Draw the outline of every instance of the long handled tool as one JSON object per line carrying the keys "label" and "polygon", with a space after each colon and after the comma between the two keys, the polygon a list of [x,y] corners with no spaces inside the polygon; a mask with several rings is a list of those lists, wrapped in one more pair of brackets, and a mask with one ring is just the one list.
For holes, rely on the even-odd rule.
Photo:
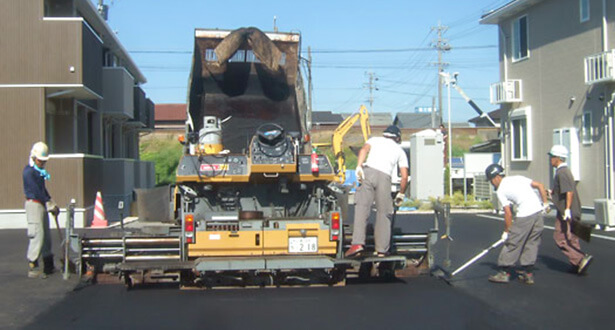
{"label": "long handled tool", "polygon": [[65,243],[63,235],[61,230],[60,227],[58,219],[58,214],[52,213],[53,218],[54,218],[58,234],[61,244],[62,245],[66,244]]}
{"label": "long handled tool", "polygon": [[[69,258],[69,244],[68,239],[65,240],[60,227],[58,217],[59,214],[54,214],[52,213],[56,226],[59,238],[61,242],[60,246],[63,251],[63,257],[60,258],[60,261],[63,266],[63,277],[66,281],[69,276],[69,269],[76,269],[75,265]],[[67,239],[69,236],[67,233]]]}
{"label": "long handled tool", "polygon": [[440,268],[431,273],[432,275],[443,279],[449,284],[452,277],[459,273],[484,256],[492,250],[498,247],[506,241],[504,239],[500,239],[492,244],[492,245],[485,249],[475,256],[458,268],[451,273],[447,273],[444,269]]}

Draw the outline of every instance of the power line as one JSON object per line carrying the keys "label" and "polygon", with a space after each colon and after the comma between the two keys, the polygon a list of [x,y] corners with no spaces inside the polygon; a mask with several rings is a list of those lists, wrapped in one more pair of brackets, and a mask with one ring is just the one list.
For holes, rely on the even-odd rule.
{"label": "power line", "polygon": [[173,50],[130,50],[127,52],[135,54],[191,54],[194,52],[193,51]]}
{"label": "power line", "polygon": [[[315,49],[311,51],[314,55],[316,53],[327,54],[337,54],[360,53],[384,53],[407,52],[429,51],[433,50],[433,47],[418,47],[416,48],[407,48],[385,49],[320,49],[322,50]],[[192,54],[194,51],[174,50],[129,50],[129,53],[136,54]],[[464,46],[456,47],[457,50],[472,50],[492,48],[497,48],[497,45],[473,45],[469,46]]]}

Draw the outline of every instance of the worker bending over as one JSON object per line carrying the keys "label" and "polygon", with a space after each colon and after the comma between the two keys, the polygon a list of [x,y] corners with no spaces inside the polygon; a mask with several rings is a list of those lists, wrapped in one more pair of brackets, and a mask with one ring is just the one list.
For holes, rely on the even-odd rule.
{"label": "worker bending over", "polygon": [[395,197],[395,203],[398,207],[403,201],[405,196],[403,192],[406,190],[408,175],[408,160],[405,153],[399,144],[401,140],[401,132],[397,126],[391,125],[384,131],[383,136],[370,138],[364,145],[359,152],[356,171],[357,178],[361,184],[358,188],[355,197],[356,204],[355,209],[354,225],[351,248],[345,253],[346,258],[359,255],[364,249],[366,234],[367,221],[371,213],[372,203],[376,202],[377,216],[374,228],[375,252],[378,256],[384,256],[388,254],[390,246],[391,230],[391,216],[393,212],[393,203],[391,193],[391,175],[398,166],[401,176],[400,190]]}
{"label": "worker bending over", "polygon": [[[491,164],[485,169],[486,177],[496,189],[498,199],[504,210],[505,226],[502,236],[504,244],[497,262],[500,269],[497,274],[489,277],[489,281],[497,283],[509,283],[512,268],[518,261],[522,269],[518,270],[519,280],[527,284],[534,284],[533,267],[536,261],[544,224],[543,215],[549,211],[548,196],[543,184],[522,176],[505,177],[504,170],[499,164]],[[512,205],[517,206],[517,212],[514,221],[513,216]],[[534,189],[538,190],[540,194],[539,198]]]}

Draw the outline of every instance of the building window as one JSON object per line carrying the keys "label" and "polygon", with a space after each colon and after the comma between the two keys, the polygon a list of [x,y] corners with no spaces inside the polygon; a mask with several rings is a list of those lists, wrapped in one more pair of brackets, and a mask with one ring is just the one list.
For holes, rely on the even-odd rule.
{"label": "building window", "polygon": [[562,145],[566,147],[569,153],[568,157],[566,161],[575,180],[580,180],[580,151],[578,135],[576,128],[573,127],[553,129],[553,144],[558,144]]}
{"label": "building window", "polygon": [[579,1],[580,7],[580,21],[581,23],[589,21],[590,17],[590,5],[589,0],[581,0]]}
{"label": "building window", "polygon": [[[262,63],[254,53],[253,50],[238,50],[232,57],[228,59],[228,62],[237,62],[258,63]],[[214,49],[205,49],[205,62],[213,62],[218,60],[217,56]],[[279,65],[284,66],[286,63],[286,54],[282,53],[279,61]]]}
{"label": "building window", "polygon": [[513,21],[512,33],[513,35],[512,41],[513,45],[512,49],[513,51],[513,61],[521,60],[529,57],[528,36],[528,29],[527,16],[523,16]]}
{"label": "building window", "polygon": [[236,62],[246,62],[246,52],[247,51],[239,49],[241,50],[237,50],[235,54],[228,60],[229,63]]}
{"label": "building window", "polygon": [[593,133],[592,128],[592,117],[591,112],[584,112],[582,118],[582,140],[583,144],[590,144],[593,142],[592,137]]}
{"label": "building window", "polygon": [[511,151],[512,155],[511,159],[514,161],[527,161],[531,160],[531,127],[530,108],[523,108],[515,110],[511,113],[510,120],[511,125],[510,129],[511,139]]}
{"label": "building window", "polygon": [[212,62],[217,61],[217,56],[214,49],[206,49],[205,54],[205,60],[208,62]]}
{"label": "building window", "polygon": [[246,61],[249,62],[256,63],[260,63],[260,61],[256,55],[254,54],[253,50],[247,50],[246,57]]}

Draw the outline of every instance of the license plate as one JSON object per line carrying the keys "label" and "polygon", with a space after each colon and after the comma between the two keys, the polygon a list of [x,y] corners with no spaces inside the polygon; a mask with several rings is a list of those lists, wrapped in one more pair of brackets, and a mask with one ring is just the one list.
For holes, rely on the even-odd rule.
{"label": "license plate", "polygon": [[290,237],[289,240],[288,249],[289,253],[303,253],[318,252],[318,237]]}

